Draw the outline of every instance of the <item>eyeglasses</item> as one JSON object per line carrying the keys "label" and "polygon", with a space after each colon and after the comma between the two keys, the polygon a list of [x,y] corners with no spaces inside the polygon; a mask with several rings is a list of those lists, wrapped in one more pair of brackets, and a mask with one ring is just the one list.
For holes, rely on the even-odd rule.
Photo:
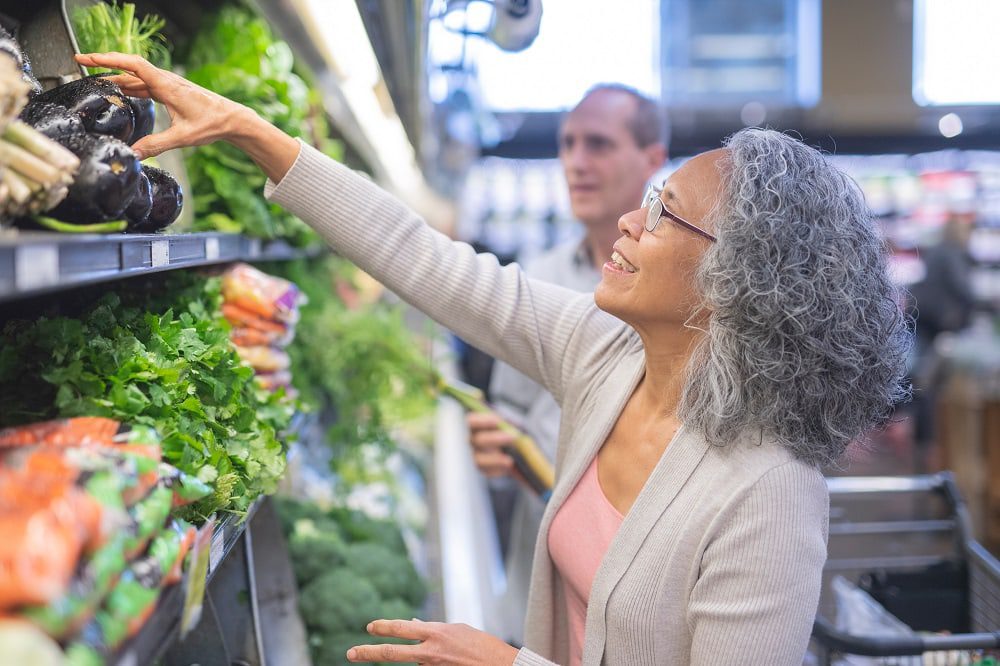
{"label": "eyeglasses", "polygon": [[641,208],[646,208],[647,212],[644,227],[647,232],[653,232],[662,218],[666,217],[677,224],[688,229],[713,242],[718,241],[715,236],[701,228],[685,220],[667,209],[660,198],[661,189],[651,185],[644,195]]}

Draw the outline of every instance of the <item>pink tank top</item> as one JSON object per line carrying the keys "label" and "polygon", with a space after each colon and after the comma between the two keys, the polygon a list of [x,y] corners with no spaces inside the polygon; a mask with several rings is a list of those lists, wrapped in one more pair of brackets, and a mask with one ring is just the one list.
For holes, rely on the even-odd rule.
{"label": "pink tank top", "polygon": [[596,456],[585,473],[553,518],[548,535],[548,547],[550,555],[561,577],[564,596],[567,602],[570,625],[570,666],[578,666],[582,661],[585,623],[590,590],[596,573],[605,554],[623,519],[604,494],[598,479],[597,460]]}

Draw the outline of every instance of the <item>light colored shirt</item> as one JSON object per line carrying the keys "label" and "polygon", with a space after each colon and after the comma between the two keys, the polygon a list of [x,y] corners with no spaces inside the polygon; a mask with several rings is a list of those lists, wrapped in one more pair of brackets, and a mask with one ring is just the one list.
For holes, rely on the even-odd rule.
{"label": "light colored shirt", "polygon": [[[683,424],[668,444],[622,522],[595,575],[588,602],[583,651],[583,665],[694,666],[733,664],[799,666],[803,661],[818,604],[826,552],[829,494],[822,474],[774,440],[752,432],[728,442],[714,444]],[[518,653],[516,664],[566,664],[569,659],[569,619],[560,576],[547,546],[551,521],[599,451],[646,371],[643,342],[632,327],[596,307],[592,296],[528,278],[517,265],[506,266],[436,231],[405,206],[372,183],[303,143],[297,159],[279,185],[269,182],[264,194],[314,227],[329,245],[409,303],[487,353],[509,363],[547,388],[563,408],[555,463],[556,483],[544,514],[535,553],[524,646]]]}
{"label": "light colored shirt", "polygon": [[591,586],[606,552],[624,518],[607,498],[600,486],[596,456],[581,479],[552,520],[548,538],[548,547],[554,564],[560,575],[570,623],[570,666],[577,666],[582,663],[585,625]]}

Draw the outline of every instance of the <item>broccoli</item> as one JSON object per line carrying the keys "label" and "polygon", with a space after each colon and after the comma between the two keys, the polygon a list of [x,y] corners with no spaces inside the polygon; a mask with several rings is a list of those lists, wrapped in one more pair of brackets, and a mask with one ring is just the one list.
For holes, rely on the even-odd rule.
{"label": "broccoli", "polygon": [[395,597],[403,599],[416,606],[422,603],[426,595],[425,585],[406,554],[405,550],[391,550],[378,543],[353,543],[348,546],[346,556],[347,566],[359,576],[370,581],[382,598],[389,599]]}
{"label": "broccoli", "polygon": [[332,568],[343,563],[345,559],[346,546],[335,524],[328,520],[324,520],[318,523],[307,518],[295,521],[288,545],[293,567],[299,587],[301,587]]}
{"label": "broccoli", "polygon": [[315,633],[326,635],[341,632],[363,630],[367,623],[377,618],[381,605],[381,600],[377,591],[371,583],[353,571],[344,567],[336,567],[314,579],[300,591],[299,608],[303,619],[311,635]]}
{"label": "broccoli", "polygon": [[288,497],[276,496],[272,498],[282,526],[283,531],[286,536],[292,534],[295,523],[301,519],[310,519],[316,521],[328,520],[327,513],[312,503],[304,502]]}
{"label": "broccoli", "polygon": [[379,619],[400,619],[409,620],[416,617],[416,613],[412,605],[403,599],[396,598],[386,599],[382,601],[379,613]]}
{"label": "broccoli", "polygon": [[391,551],[405,552],[406,546],[399,528],[393,523],[389,521],[370,518],[362,512],[345,508],[333,508],[327,514],[337,521],[345,538],[353,542],[373,542],[380,543]]}

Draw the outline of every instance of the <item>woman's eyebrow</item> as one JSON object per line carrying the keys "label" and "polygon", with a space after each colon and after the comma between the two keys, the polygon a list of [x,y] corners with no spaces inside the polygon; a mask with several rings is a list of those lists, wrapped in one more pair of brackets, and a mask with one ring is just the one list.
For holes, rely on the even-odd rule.
{"label": "woman's eyebrow", "polygon": [[683,207],[680,205],[680,201],[676,194],[671,188],[665,188],[661,191],[664,197],[664,203],[672,202],[674,204],[679,207]]}

